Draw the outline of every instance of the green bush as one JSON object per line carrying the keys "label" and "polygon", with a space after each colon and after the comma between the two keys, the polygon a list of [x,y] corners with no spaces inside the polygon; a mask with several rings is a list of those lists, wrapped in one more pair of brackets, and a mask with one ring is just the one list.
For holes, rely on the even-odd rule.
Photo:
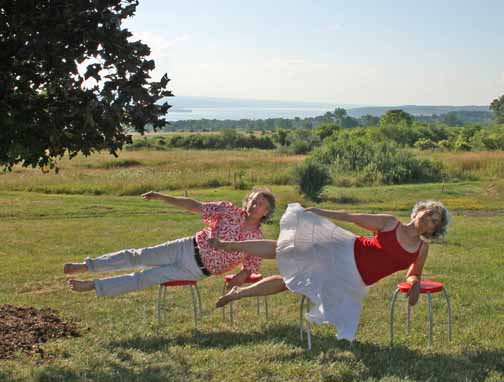
{"label": "green bush", "polygon": [[415,142],[414,147],[419,149],[422,150],[432,150],[436,148],[437,146],[435,142],[430,139],[426,138],[420,138]]}
{"label": "green bush", "polygon": [[310,199],[316,201],[320,199],[320,195],[324,187],[331,183],[331,178],[329,170],[326,166],[311,160],[308,160],[297,166],[295,172],[296,178],[296,182],[299,188],[300,192]]}
{"label": "green bush", "polygon": [[331,166],[337,174],[348,174],[357,175],[357,184],[393,184],[423,182],[433,182],[442,180],[442,167],[440,163],[429,160],[422,160],[415,158],[413,154],[398,147],[396,143],[388,142],[375,143],[363,137],[356,138],[348,135],[342,137],[336,141],[326,144],[313,152],[312,158],[316,162]]}

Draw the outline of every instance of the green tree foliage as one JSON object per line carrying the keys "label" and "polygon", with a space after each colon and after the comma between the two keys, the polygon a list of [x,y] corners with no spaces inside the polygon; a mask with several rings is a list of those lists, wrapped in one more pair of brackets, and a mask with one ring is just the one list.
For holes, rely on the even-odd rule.
{"label": "green tree foliage", "polygon": [[375,126],[379,125],[380,121],[380,118],[369,114],[366,114],[359,118],[358,121],[359,125],[366,127],[371,126]]}
{"label": "green tree foliage", "polygon": [[[165,123],[163,117],[170,106],[165,103],[161,105],[157,102],[164,97],[173,95],[166,88],[168,81],[166,75],[158,82],[149,82],[149,72],[155,68],[154,61],[148,59],[150,48],[140,41],[131,41],[132,34],[121,26],[121,21],[134,15],[138,0],[126,0],[65,1],[61,0],[41,1],[12,0],[0,3],[0,163],[10,169],[16,162],[28,166],[45,168],[54,158],[63,156],[67,151],[71,158],[80,152],[87,155],[96,150],[107,150],[114,155],[130,138],[126,131],[129,127],[143,134],[146,124],[151,125],[154,129],[162,127]],[[79,73],[79,64],[84,68],[84,74]]]}
{"label": "green tree foliage", "polygon": [[351,128],[359,126],[359,124],[357,120],[347,115],[347,111],[345,109],[341,108],[336,108],[332,114],[331,113],[326,113],[326,117],[329,114],[330,116],[328,123],[329,122],[333,122],[338,125],[344,128]]}
{"label": "green tree foliage", "polygon": [[341,129],[337,124],[329,122],[326,122],[319,125],[314,129],[314,133],[319,139],[321,141],[333,135],[333,134],[337,134]]}
{"label": "green tree foliage", "polygon": [[323,188],[331,183],[331,177],[328,168],[324,165],[312,160],[305,160],[303,163],[296,167],[295,173],[296,177],[296,181],[300,191],[303,194],[311,200],[318,201]]}
{"label": "green tree foliage", "polygon": [[287,139],[289,132],[287,129],[286,129],[281,128],[277,129],[273,135],[273,140],[281,146],[283,146],[287,145]]}
{"label": "green tree foliage", "polygon": [[495,122],[499,124],[504,124],[504,95],[503,95],[498,98],[494,99],[490,105],[490,110],[492,111]]}
{"label": "green tree foliage", "polygon": [[402,123],[407,126],[411,126],[413,122],[413,116],[406,112],[400,109],[395,110],[389,110],[381,117],[380,122],[381,126],[397,125]]}
{"label": "green tree foliage", "polygon": [[459,126],[463,124],[458,120],[457,115],[455,112],[451,112],[444,114],[441,119],[442,123],[446,124],[448,126]]}

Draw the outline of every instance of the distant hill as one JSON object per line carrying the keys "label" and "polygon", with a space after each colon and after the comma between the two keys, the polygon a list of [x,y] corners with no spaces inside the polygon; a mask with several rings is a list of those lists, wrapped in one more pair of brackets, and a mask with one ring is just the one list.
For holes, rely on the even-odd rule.
{"label": "distant hill", "polygon": [[404,105],[402,106],[370,106],[347,109],[347,114],[352,117],[359,118],[367,114],[379,117],[390,110],[400,109],[414,116],[428,116],[444,114],[452,112],[458,112],[462,111],[466,112],[470,112],[474,111],[479,112],[489,112],[489,106],[431,106],[427,105],[423,106],[413,105]]}

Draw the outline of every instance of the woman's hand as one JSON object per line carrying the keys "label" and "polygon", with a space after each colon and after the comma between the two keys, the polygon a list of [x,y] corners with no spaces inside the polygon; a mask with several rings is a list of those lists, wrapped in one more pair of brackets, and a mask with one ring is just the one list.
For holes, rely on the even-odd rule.
{"label": "woman's hand", "polygon": [[212,247],[216,249],[225,249],[225,244],[222,242],[216,237],[210,237],[207,239],[207,243]]}
{"label": "woman's hand", "polygon": [[418,301],[420,293],[420,282],[414,282],[408,293],[408,301],[409,305],[416,305],[416,304]]}
{"label": "woman's hand", "polygon": [[141,195],[144,200],[155,200],[159,199],[160,194],[154,191],[150,191]]}
{"label": "woman's hand", "polygon": [[309,207],[304,209],[306,210],[304,211],[308,212],[312,212],[313,213],[318,214],[318,213],[320,210],[318,208],[314,207]]}

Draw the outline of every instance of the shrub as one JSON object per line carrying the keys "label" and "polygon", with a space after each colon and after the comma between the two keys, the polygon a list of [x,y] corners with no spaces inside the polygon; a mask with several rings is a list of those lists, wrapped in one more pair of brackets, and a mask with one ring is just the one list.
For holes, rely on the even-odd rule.
{"label": "shrub", "polygon": [[395,184],[411,182],[438,181],[442,179],[442,164],[428,160],[419,160],[410,153],[399,148],[396,143],[382,142],[377,144],[363,138],[344,137],[315,150],[312,156],[313,160],[330,166],[339,174],[357,174],[357,184]]}
{"label": "shrub", "polygon": [[289,147],[289,151],[290,153],[299,155],[306,154],[310,151],[311,148],[309,143],[305,141],[301,140],[295,140]]}
{"label": "shrub", "polygon": [[436,148],[437,147],[436,143],[431,140],[432,139],[424,138],[420,138],[415,142],[414,147],[419,149],[422,150],[431,150]]}
{"label": "shrub", "polygon": [[311,160],[308,160],[297,166],[295,172],[296,182],[299,188],[300,192],[310,199],[316,201],[320,199],[320,195],[324,187],[331,183],[331,178],[329,170],[326,166]]}

